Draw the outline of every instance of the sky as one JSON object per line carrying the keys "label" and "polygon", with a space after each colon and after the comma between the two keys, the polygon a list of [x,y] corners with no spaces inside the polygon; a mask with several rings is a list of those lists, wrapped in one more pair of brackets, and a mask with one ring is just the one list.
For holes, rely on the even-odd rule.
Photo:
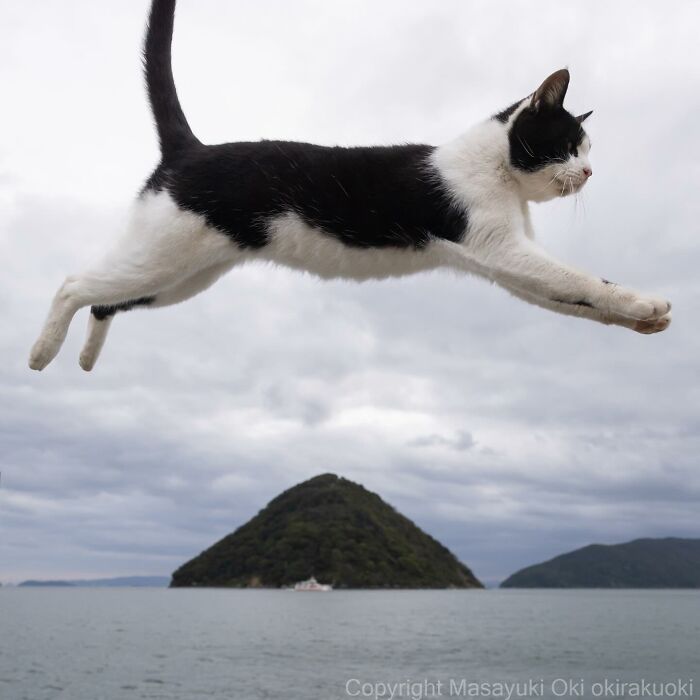
{"label": "sky", "polygon": [[595,110],[587,122],[594,175],[578,202],[570,198],[534,206],[536,236],[553,255],[595,274],[673,300],[674,322],[667,332],[649,337],[532,307],[483,281],[438,271],[381,283],[323,282],[301,273],[263,265],[238,268],[201,296],[175,307],[119,315],[95,371],[85,374],[77,363],[88,311],[77,314],[62,353],[42,374],[29,371],[26,360],[55,290],[67,274],[78,271],[104,250],[123,225],[134,195],[159,159],[141,77],[140,51],[147,1],[109,3],[0,0],[0,82],[3,98],[0,150],[0,466],[0,581],[168,573],[243,523],[283,489],[327,471],[364,484],[440,540],[490,585],[520,568],[592,542],[611,543],[647,536],[700,537],[700,389],[700,242],[699,237],[700,115],[700,5],[690,1],[589,3],[428,0],[262,0],[256,3],[180,0],[176,24],[173,66],[181,100],[195,133],[206,143],[274,138],[342,145],[445,142],[535,89],[552,71],[567,65],[572,75],[566,105],[575,114]]}

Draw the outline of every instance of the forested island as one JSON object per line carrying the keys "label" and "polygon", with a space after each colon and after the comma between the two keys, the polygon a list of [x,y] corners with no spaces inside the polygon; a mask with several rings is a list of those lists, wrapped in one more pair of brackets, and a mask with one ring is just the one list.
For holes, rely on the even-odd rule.
{"label": "forested island", "polygon": [[621,544],[611,545],[593,544],[556,557],[548,561],[522,569],[511,576],[500,585],[505,588],[700,588],[700,539],[666,538],[657,539],[645,538]]}
{"label": "forested island", "polygon": [[471,571],[446,548],[385,502],[376,494],[353,482],[332,474],[324,474],[297,485],[278,496],[248,522],[179,568],[172,576],[171,587],[285,587],[313,576],[338,588],[483,588]]}

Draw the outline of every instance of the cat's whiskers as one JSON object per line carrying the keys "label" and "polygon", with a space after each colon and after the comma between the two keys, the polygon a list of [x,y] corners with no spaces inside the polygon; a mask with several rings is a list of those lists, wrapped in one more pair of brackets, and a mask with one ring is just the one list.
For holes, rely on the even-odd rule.
{"label": "cat's whiskers", "polygon": [[562,186],[561,185],[560,196],[562,197],[564,196],[564,192],[566,187],[567,179],[566,174],[567,170],[565,168],[561,173],[563,176],[560,181]]}
{"label": "cat's whiskers", "polygon": [[519,135],[518,139],[521,144],[526,152],[529,156],[534,158],[536,156],[527,142],[523,140]]}
{"label": "cat's whiskers", "polygon": [[540,189],[534,190],[534,194],[540,194],[549,188],[559,177],[561,173],[562,172],[558,172]]}

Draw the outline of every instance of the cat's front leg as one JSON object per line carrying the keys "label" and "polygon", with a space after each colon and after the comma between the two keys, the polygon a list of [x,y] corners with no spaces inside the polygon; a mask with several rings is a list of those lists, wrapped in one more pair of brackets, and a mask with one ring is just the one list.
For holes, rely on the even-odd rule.
{"label": "cat's front leg", "polygon": [[491,247],[482,257],[493,281],[513,291],[519,290],[540,305],[562,313],[585,316],[604,323],[621,325],[643,333],[653,333],[665,329],[670,323],[670,303],[662,298],[644,294],[617,285],[575,269],[556,260],[529,239],[521,238],[515,240],[505,240],[498,246]]}
{"label": "cat's front leg", "polygon": [[631,329],[643,334],[654,334],[667,329],[671,322],[671,314],[669,313],[657,319],[650,321],[642,321],[623,316],[601,311],[585,305],[574,305],[553,301],[528,293],[517,287],[503,284],[510,293],[523,300],[541,307],[563,314],[581,317],[600,322],[606,325],[615,325]]}

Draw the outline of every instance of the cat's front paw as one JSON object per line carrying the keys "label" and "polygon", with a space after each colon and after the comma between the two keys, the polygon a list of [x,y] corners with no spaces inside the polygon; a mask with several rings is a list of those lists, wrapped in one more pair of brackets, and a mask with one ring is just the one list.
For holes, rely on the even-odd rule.
{"label": "cat's front paw", "polygon": [[637,321],[633,327],[633,330],[643,334],[652,334],[664,331],[668,328],[671,323],[672,318],[670,313],[668,313],[658,319],[650,320],[643,320]]}
{"label": "cat's front paw", "polygon": [[658,320],[667,315],[671,309],[671,303],[664,299],[653,297],[641,297],[634,303],[632,317],[644,321]]}
{"label": "cat's front paw", "polygon": [[671,303],[663,298],[638,294],[630,290],[618,289],[614,296],[616,303],[618,313],[633,319],[641,321],[653,321],[661,319],[669,313],[671,309]]}

